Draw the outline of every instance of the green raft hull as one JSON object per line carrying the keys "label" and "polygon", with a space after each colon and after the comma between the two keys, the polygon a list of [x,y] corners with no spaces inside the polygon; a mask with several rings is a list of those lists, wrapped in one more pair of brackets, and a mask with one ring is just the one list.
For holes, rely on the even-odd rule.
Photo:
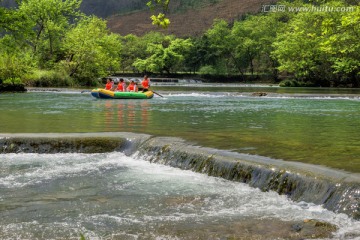
{"label": "green raft hull", "polygon": [[115,92],[103,89],[94,89],[91,91],[91,95],[96,98],[109,99],[149,99],[153,98],[154,94],[152,91],[140,92]]}

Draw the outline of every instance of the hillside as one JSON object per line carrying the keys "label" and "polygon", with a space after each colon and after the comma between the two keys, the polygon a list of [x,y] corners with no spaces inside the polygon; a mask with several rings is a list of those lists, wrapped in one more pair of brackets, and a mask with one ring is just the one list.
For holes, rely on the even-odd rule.
{"label": "hillside", "polygon": [[[168,34],[174,34],[178,36],[188,36],[201,35],[205,30],[210,28],[215,18],[227,19],[230,22],[241,17],[247,13],[255,13],[261,11],[262,4],[269,4],[277,1],[274,0],[171,0],[169,8],[170,10],[168,16],[171,21],[170,27],[164,31],[152,25],[150,17],[153,13],[147,8],[146,3],[149,0],[82,0],[80,10],[88,15],[92,14],[107,19],[109,28],[114,32],[124,35],[132,33],[140,36],[150,31],[161,31]],[[0,6],[13,7],[17,5],[14,0],[0,0]]]}
{"label": "hillside", "polygon": [[147,0],[82,0],[82,3],[80,8],[85,14],[89,15],[93,14],[100,17],[105,18],[112,15],[122,13],[132,12],[133,11],[145,9],[147,8],[146,4]]}
{"label": "hillside", "polygon": [[[88,15],[92,15],[93,14],[100,17],[105,18],[112,15],[117,14],[126,13],[138,10],[142,10],[147,8],[146,3],[149,0],[81,0],[81,4],[80,9],[83,12]],[[13,7],[17,7],[16,0],[0,0],[0,5],[8,8]]]}
{"label": "hillside", "polygon": [[[260,12],[263,4],[269,4],[275,1],[273,0],[224,0],[211,4],[207,4],[201,7],[197,7],[193,9],[189,9],[179,12],[175,11],[171,11],[168,16],[171,22],[169,29],[164,30],[152,25],[149,17],[152,15],[151,10],[144,10],[123,15],[115,15],[107,18],[109,27],[112,31],[122,35],[126,35],[131,33],[140,36],[150,31],[161,31],[167,34],[173,34],[177,36],[192,36],[201,35],[206,30],[210,28],[214,19],[218,18],[227,20],[230,22],[241,17],[242,16],[247,13],[253,13]],[[173,1],[175,5],[171,6],[172,9],[176,8],[176,1]]]}

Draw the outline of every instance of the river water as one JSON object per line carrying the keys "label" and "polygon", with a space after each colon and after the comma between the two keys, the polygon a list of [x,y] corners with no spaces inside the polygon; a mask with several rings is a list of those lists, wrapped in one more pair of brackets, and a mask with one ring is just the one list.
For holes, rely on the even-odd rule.
{"label": "river water", "polygon": [[7,133],[78,132],[134,132],[162,136],[174,136],[183,138],[194,144],[290,161],[297,161],[327,166],[353,172],[360,173],[360,90],[322,89],[303,89],[301,94],[291,93],[291,88],[287,94],[283,88],[267,87],[259,90],[268,92],[268,97],[255,97],[250,93],[260,91],[256,88],[192,87],[164,87],[157,91],[165,97],[156,96],[149,100],[133,100],[119,101],[94,99],[89,93],[71,92],[32,92],[24,94],[0,94],[0,132]]}
{"label": "river water", "polygon": [[274,192],[263,192],[243,184],[206,176],[206,175],[150,163],[134,155],[129,157],[119,153],[85,154],[18,154],[2,154],[0,164],[0,239],[78,239],[81,233],[89,239],[233,239],[275,239],[291,228],[286,222],[301,222],[305,219],[315,219],[327,221],[337,225],[339,229],[333,239],[354,239],[353,236],[360,236],[360,223],[349,218],[343,214],[336,214],[315,205],[302,202],[294,203]]}
{"label": "river water", "polygon": [[[355,239],[360,236],[360,223],[342,214],[336,214],[315,205],[303,202],[295,203],[273,192],[263,192],[243,184],[150,163],[136,155],[126,156],[120,153],[84,154],[19,154],[0,154],[0,239],[78,239],[81,233],[89,239],[235,239],[275,239],[287,234],[282,232],[292,228],[288,223],[301,222],[305,219],[320,219],[334,224],[339,228],[332,239]],[[278,88],[265,88],[269,95],[263,97],[257,97],[250,94],[260,89],[215,88],[203,89],[189,87],[185,88],[158,88],[163,97],[157,96],[149,100],[131,100],[121,101],[93,99],[88,92],[73,91],[59,92],[31,92],[23,94],[0,94],[0,133],[82,132],[136,132],[162,136],[174,136],[183,138],[194,144],[291,161],[299,161],[327,166],[357,173],[360,171],[360,103],[359,92],[316,92],[290,93]]]}

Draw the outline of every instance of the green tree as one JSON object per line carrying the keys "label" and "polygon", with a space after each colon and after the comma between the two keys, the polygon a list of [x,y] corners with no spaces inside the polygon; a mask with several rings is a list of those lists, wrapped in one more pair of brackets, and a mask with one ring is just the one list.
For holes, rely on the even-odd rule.
{"label": "green tree", "polygon": [[73,21],[77,17],[81,15],[79,11],[78,12],[82,0],[25,0],[27,1],[22,1],[19,7],[19,14],[26,19],[25,24],[27,25],[29,34],[26,37],[26,41],[33,49],[34,54],[40,59],[41,67],[50,67],[62,57],[61,48],[61,42],[65,33],[70,25],[70,21]]}
{"label": "green tree", "polygon": [[0,82],[9,80],[10,82],[15,80],[20,81],[21,77],[25,74],[30,71],[35,67],[36,63],[33,59],[31,50],[23,46],[17,44],[16,40],[15,40],[13,35],[7,34],[0,39]]}
{"label": "green tree", "polygon": [[12,83],[20,83],[21,81],[21,77],[31,69],[31,55],[27,52],[22,52],[18,51],[20,52],[5,53],[1,53],[0,56],[0,83],[8,81]]}
{"label": "green tree", "polygon": [[123,49],[121,53],[121,67],[123,71],[138,71],[132,64],[138,59],[146,59],[149,55],[146,50],[149,44],[153,43],[155,44],[160,43],[164,40],[165,36],[161,33],[157,32],[150,32],[141,37],[136,36],[132,34],[130,34],[122,38]]}
{"label": "green tree", "polygon": [[329,18],[324,21],[322,27],[322,32],[323,36],[320,48],[325,54],[329,56],[329,59],[332,65],[331,66],[338,82],[334,84],[348,85],[349,84],[355,87],[360,87],[360,12],[360,8],[355,8],[355,11],[346,12],[335,18]]}
{"label": "green tree", "polygon": [[306,82],[307,81],[313,82],[319,85],[326,85],[330,84],[326,80],[331,74],[327,57],[320,49],[321,37],[321,29],[322,23],[325,18],[327,13],[321,12],[300,12],[289,23],[281,34],[279,34],[273,45],[275,49],[273,53],[280,63],[279,70],[293,74],[296,79]]}
{"label": "green tree", "polygon": [[141,39],[137,36],[132,34],[130,34],[121,38],[123,46],[123,49],[121,53],[121,66],[122,72],[131,71],[133,71],[133,67],[132,65],[135,60],[140,57],[141,53],[141,47],[139,46],[140,40]]}
{"label": "green tree", "polygon": [[119,71],[120,55],[122,46],[120,38],[118,34],[109,33],[105,21],[93,16],[84,18],[75,26],[65,34],[64,45],[65,59],[60,62],[59,66],[65,69],[69,76],[79,80],[83,84],[91,84],[94,79],[101,76],[105,76],[111,72]]}
{"label": "green tree", "polygon": [[231,33],[235,43],[235,56],[238,63],[243,67],[250,70],[251,74],[253,75],[255,71],[259,73],[271,74],[274,80],[276,80],[278,72],[277,73],[278,61],[271,55],[274,50],[273,43],[275,40],[278,33],[282,31],[282,27],[286,24],[282,21],[287,20],[286,13],[276,13],[278,14],[262,15],[251,15],[242,21],[235,22]]}
{"label": "green tree", "polygon": [[26,17],[16,9],[9,9],[1,7],[0,8],[0,36],[3,36],[10,35],[14,38],[12,40],[22,47],[26,48],[28,44],[26,42],[29,37],[28,37],[32,30],[29,24],[27,17]]}
{"label": "green tree", "polygon": [[[310,83],[314,85],[327,86],[351,83],[355,85],[358,85],[359,59],[359,43],[358,39],[359,33],[359,10],[347,12],[327,12],[323,11],[307,12],[300,12],[293,17],[284,29],[282,33],[278,35],[276,41],[273,45],[275,49],[273,53],[278,60],[280,64],[279,70],[285,72],[293,74],[295,78],[301,81]],[[343,1],[331,1],[319,7],[342,7],[347,6]],[[306,6],[311,9],[311,4]]]}
{"label": "green tree", "polygon": [[0,6],[0,32],[4,31],[8,31],[11,30],[11,24],[10,26],[11,20],[11,15],[13,11]]}
{"label": "green tree", "polygon": [[217,74],[230,74],[234,72],[235,63],[234,58],[235,60],[234,49],[234,40],[231,36],[231,29],[228,23],[224,20],[215,19],[212,28],[206,31],[205,35],[209,42],[209,49],[211,56],[208,57],[214,61],[211,65]]}
{"label": "green tree", "polygon": [[161,43],[149,43],[146,51],[149,55],[149,57],[145,59],[138,59],[134,62],[134,66],[141,71],[159,72],[161,73],[165,72],[167,73],[171,73],[182,68],[184,61],[184,57],[191,48],[192,44],[190,39],[184,39],[176,38],[173,36],[166,36]]}
{"label": "green tree", "polygon": [[247,68],[249,68],[252,75],[254,74],[254,62],[255,58],[259,55],[260,49],[260,45],[258,41],[258,37],[254,33],[258,27],[258,22],[251,19],[257,19],[258,21],[259,17],[251,17],[244,21],[239,21],[235,22],[231,32],[231,36],[235,46],[234,51],[233,58],[240,73],[243,75]]}
{"label": "green tree", "polygon": [[192,45],[188,52],[185,56],[184,62],[186,71],[195,74],[202,67],[200,66],[205,66],[210,64],[214,62],[211,58],[212,56],[211,52],[209,50],[209,43],[208,39],[206,35],[204,35],[200,37],[196,37],[191,39]]}
{"label": "green tree", "polygon": [[170,1],[171,0],[151,0],[147,2],[147,6],[154,12],[157,12],[157,15],[153,15],[150,17],[152,21],[153,25],[162,26],[160,27],[167,28],[170,23],[170,20],[166,17],[165,13],[167,12]]}

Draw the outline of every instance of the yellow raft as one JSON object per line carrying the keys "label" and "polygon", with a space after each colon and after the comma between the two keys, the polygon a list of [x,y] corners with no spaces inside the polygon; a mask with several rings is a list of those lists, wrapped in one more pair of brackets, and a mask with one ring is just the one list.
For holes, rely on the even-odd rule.
{"label": "yellow raft", "polygon": [[153,98],[154,94],[152,91],[140,92],[116,92],[108,90],[97,88],[99,89],[94,89],[91,91],[91,95],[96,98],[113,99],[149,99]]}

